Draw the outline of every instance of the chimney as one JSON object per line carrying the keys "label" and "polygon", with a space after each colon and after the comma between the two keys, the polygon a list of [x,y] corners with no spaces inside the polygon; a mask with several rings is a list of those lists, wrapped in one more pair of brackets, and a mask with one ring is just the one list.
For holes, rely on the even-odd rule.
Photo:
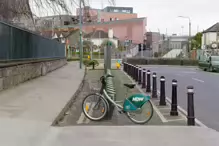
{"label": "chimney", "polygon": [[92,29],[93,33],[96,29],[94,26]]}
{"label": "chimney", "polygon": [[108,31],[108,38],[112,39],[113,37],[113,29],[111,27]]}

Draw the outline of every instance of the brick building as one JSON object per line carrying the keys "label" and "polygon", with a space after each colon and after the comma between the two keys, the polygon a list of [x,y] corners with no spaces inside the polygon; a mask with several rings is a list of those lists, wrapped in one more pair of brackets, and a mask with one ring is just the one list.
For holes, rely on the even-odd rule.
{"label": "brick building", "polygon": [[[83,26],[83,31],[87,33],[89,33],[96,30],[102,30],[106,32],[107,32],[109,28],[113,28],[114,34],[120,41],[124,41],[126,39],[132,40],[132,42],[136,44],[143,43],[145,36],[146,30],[145,28],[147,23],[145,17],[141,18],[138,18],[136,13],[133,13],[133,8],[129,7],[107,7],[103,9],[93,9],[89,7],[84,7],[86,8],[82,8],[83,20],[85,20]],[[80,10],[79,7],[76,11],[77,15],[79,15]],[[92,23],[86,23],[90,21]]]}

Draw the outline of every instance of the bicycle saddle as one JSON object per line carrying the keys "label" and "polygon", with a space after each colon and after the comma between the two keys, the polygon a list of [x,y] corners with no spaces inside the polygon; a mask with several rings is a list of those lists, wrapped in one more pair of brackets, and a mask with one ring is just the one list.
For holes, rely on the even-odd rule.
{"label": "bicycle saddle", "polygon": [[135,87],[136,84],[132,83],[127,83],[123,85],[131,89]]}

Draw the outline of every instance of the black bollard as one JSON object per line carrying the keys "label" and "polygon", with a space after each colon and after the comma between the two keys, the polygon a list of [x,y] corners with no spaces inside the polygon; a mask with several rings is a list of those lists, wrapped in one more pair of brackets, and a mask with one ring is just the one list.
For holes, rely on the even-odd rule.
{"label": "black bollard", "polygon": [[138,78],[138,84],[141,84],[142,74],[142,69],[143,68],[139,67]]}
{"label": "black bollard", "polygon": [[187,94],[188,98],[187,101],[188,99],[187,106],[187,125],[190,126],[195,126],[195,120],[194,105],[194,90],[193,86],[188,86],[187,89]]}
{"label": "black bollard", "polygon": [[170,115],[173,116],[178,116],[177,105],[177,80],[173,79],[172,82],[172,99],[171,108]]}
{"label": "black bollard", "polygon": [[142,88],[146,88],[146,69],[143,69],[142,72]]}
{"label": "black bollard", "polygon": [[150,70],[147,70],[147,81],[146,88],[146,92],[151,92],[151,74]]}
{"label": "black bollard", "polygon": [[124,70],[127,74],[127,64],[128,63],[124,62]]}
{"label": "black bollard", "polygon": [[136,67],[137,66],[133,65],[133,80],[135,80],[136,76]]}
{"label": "black bollard", "polygon": [[136,70],[135,74],[136,76],[135,81],[138,82],[138,76],[139,68],[140,67],[136,66]]}
{"label": "black bollard", "polygon": [[132,78],[135,79],[135,67],[136,66],[132,65]]}
{"label": "black bollard", "polygon": [[157,98],[157,76],[155,72],[154,72],[152,76],[152,98]]}
{"label": "black bollard", "polygon": [[165,90],[165,78],[166,77],[162,76],[160,78],[160,101],[159,105],[161,106],[165,106],[166,105],[166,101]]}
{"label": "black bollard", "polygon": [[131,77],[134,78],[134,65],[131,65]]}
{"label": "black bollard", "polygon": [[127,67],[128,71],[127,70],[129,77],[130,75],[131,64],[128,64],[128,69]]}

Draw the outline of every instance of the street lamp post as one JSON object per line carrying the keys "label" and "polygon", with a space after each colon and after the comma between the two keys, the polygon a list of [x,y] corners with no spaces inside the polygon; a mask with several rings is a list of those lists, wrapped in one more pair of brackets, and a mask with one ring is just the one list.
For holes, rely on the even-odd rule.
{"label": "street lamp post", "polygon": [[79,4],[80,2],[79,6],[80,4],[79,13],[79,21],[80,35],[80,46],[79,44],[80,50],[80,69],[82,69],[82,65],[83,53],[83,49],[82,34],[82,0],[80,0]]}
{"label": "street lamp post", "polygon": [[186,16],[179,16],[177,17],[184,18],[185,18],[189,20],[189,45],[188,52],[190,52],[191,48],[192,50],[191,45],[191,21],[190,17]]}

